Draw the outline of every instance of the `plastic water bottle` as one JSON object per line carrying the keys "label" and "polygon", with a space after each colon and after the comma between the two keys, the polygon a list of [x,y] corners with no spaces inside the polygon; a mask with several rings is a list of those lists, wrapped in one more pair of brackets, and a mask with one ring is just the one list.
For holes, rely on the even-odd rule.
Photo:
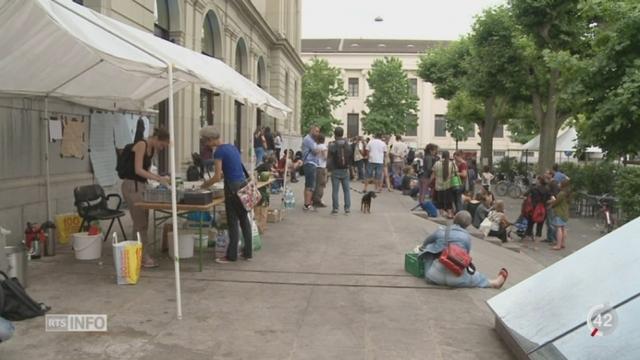
{"label": "plastic water bottle", "polygon": [[295,206],[295,198],[293,193],[291,189],[286,189],[284,196],[285,209],[286,208],[294,208]]}

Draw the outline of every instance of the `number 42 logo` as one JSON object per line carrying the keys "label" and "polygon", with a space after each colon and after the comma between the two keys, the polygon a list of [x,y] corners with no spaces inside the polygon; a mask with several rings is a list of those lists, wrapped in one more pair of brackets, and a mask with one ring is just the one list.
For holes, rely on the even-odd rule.
{"label": "number 42 logo", "polygon": [[592,337],[599,336],[606,336],[612,334],[618,326],[618,317],[615,309],[607,304],[599,304],[590,309],[587,316],[587,325]]}

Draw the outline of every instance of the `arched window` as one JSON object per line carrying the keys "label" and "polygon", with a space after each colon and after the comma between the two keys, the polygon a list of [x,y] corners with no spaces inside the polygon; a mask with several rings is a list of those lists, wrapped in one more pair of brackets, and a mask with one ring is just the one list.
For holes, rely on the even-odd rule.
{"label": "arched window", "polygon": [[235,54],[235,70],[242,74],[246,76],[247,64],[247,59],[248,57],[247,52],[247,48],[244,39],[240,38],[237,44]]}
{"label": "arched window", "polygon": [[202,54],[204,54],[212,57],[221,58],[221,34],[218,19],[214,12],[210,10],[205,17],[203,24],[203,29],[201,39]]}
{"label": "arched window", "polygon": [[170,40],[170,17],[169,0],[156,0],[155,2],[154,15],[155,19],[154,26],[154,31],[155,35],[166,40]]}
{"label": "arched window", "polygon": [[257,65],[257,84],[260,88],[265,89],[266,83],[266,66],[264,60],[265,59],[261,56],[258,60]]}

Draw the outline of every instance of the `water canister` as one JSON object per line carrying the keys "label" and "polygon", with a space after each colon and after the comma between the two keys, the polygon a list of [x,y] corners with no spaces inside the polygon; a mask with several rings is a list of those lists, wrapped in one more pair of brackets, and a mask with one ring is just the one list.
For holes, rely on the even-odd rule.
{"label": "water canister", "polygon": [[15,246],[5,246],[5,252],[9,265],[8,273],[9,277],[16,277],[25,288],[27,287],[27,252],[26,248],[23,243]]}

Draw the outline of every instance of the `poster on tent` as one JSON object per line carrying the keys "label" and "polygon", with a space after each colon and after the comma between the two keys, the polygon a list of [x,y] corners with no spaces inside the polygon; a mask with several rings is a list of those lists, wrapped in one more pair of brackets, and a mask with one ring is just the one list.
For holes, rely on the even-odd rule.
{"label": "poster on tent", "polygon": [[117,158],[114,140],[114,125],[118,117],[123,114],[118,114],[95,111],[91,115],[89,143],[90,153],[90,158],[93,170],[97,183],[103,187],[108,186],[116,185],[117,181],[117,175],[116,170]]}

